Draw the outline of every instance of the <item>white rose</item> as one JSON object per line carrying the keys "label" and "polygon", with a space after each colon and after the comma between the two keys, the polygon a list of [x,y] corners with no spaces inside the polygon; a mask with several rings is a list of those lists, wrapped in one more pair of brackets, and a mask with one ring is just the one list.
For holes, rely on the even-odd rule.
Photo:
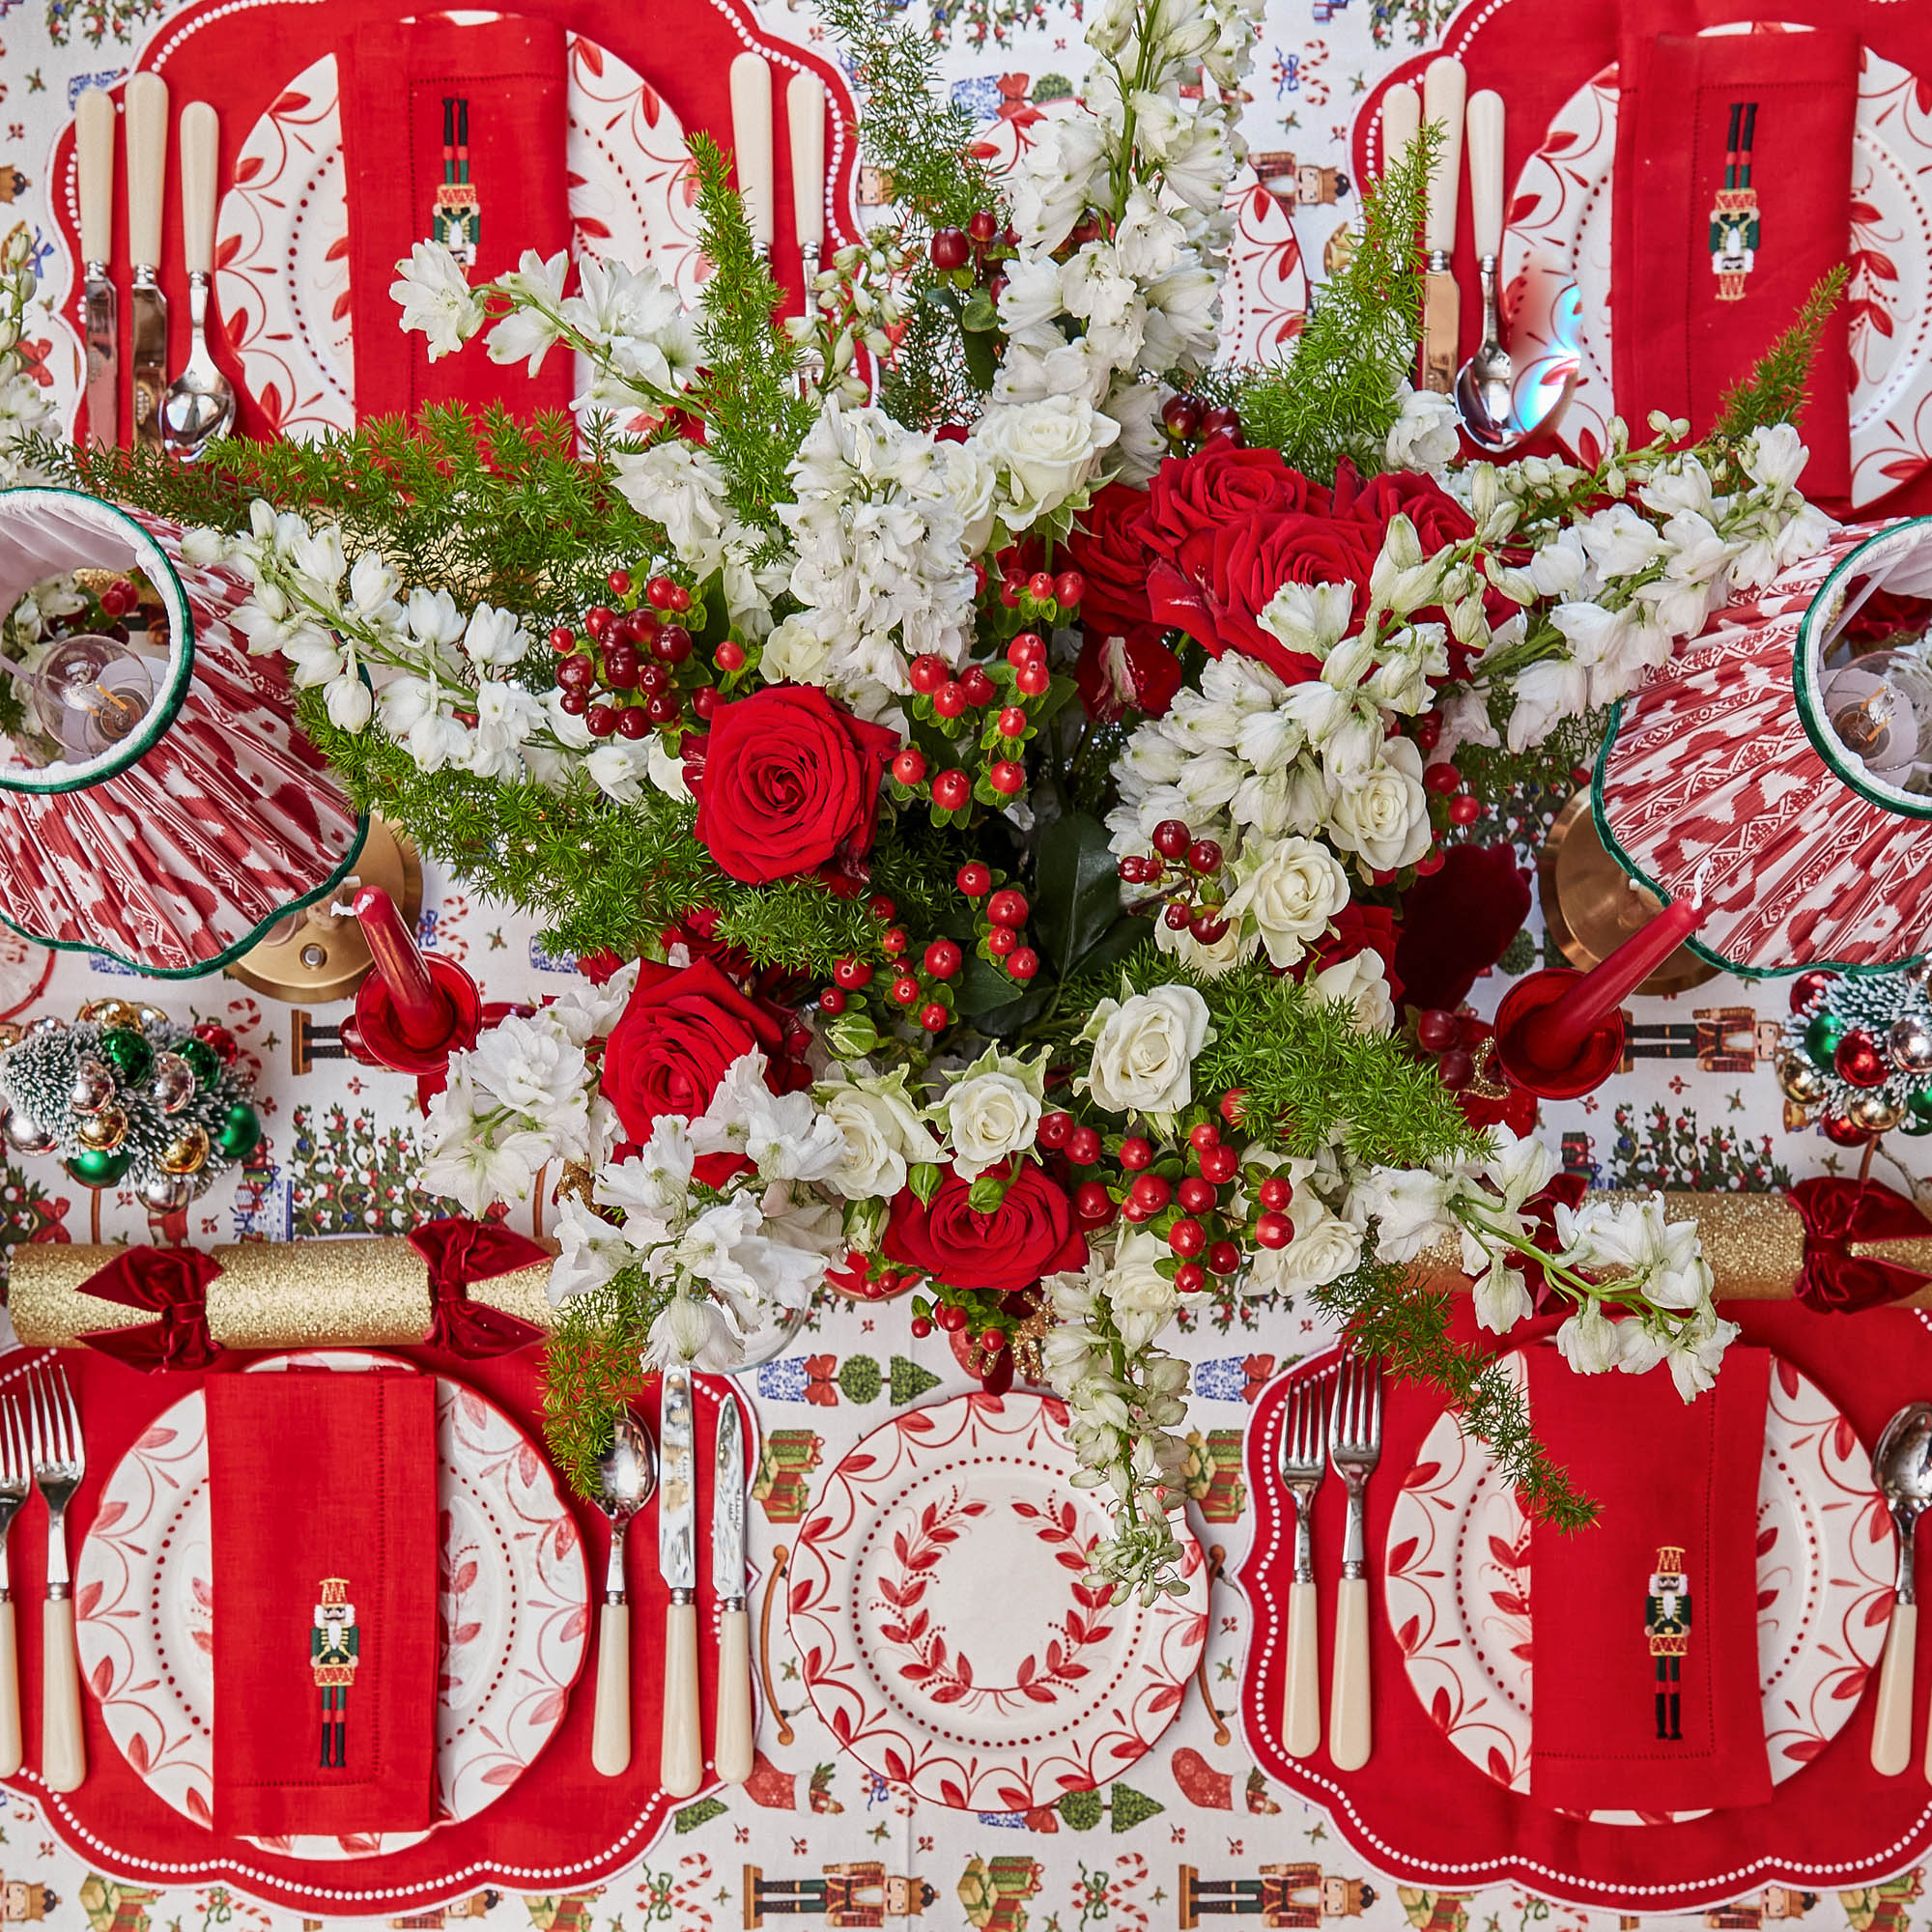
{"label": "white rose", "polygon": [[1094,1039],[1092,1068],[1084,1083],[1095,1103],[1115,1113],[1176,1113],[1191,1103],[1191,1066],[1208,1036],[1208,1009],[1200,992],[1186,985],[1166,985],[1119,1003],[1106,1000],[1096,1009],[1088,1030]]}
{"label": "white rose", "polygon": [[1350,900],[1349,882],[1340,865],[1324,847],[1306,838],[1294,837],[1271,844],[1257,863],[1238,867],[1239,882],[1224,907],[1231,919],[1257,931],[1273,966],[1286,970],[1299,959],[1307,945]]}
{"label": "white rose", "polygon": [[987,411],[973,433],[980,451],[1003,471],[1011,501],[1001,513],[1010,529],[1020,530],[1065,500],[1091,476],[1100,452],[1112,444],[1120,433],[1119,425],[1079,396],[1051,395],[1035,402],[1010,404]]}
{"label": "white rose", "polygon": [[1312,984],[1317,997],[1325,1002],[1345,1002],[1352,1005],[1356,1031],[1383,1035],[1393,1030],[1394,1009],[1380,954],[1366,950],[1315,975]]}
{"label": "white rose", "polygon": [[823,1112],[837,1124],[845,1140],[845,1156],[829,1177],[831,1185],[849,1200],[888,1199],[897,1194],[907,1183],[909,1165],[936,1160],[937,1142],[903,1091],[902,1079],[858,1084],[839,1084],[818,1088],[815,1095]]}
{"label": "white rose", "polygon": [[992,535],[998,479],[997,470],[980,449],[970,440],[941,444],[945,493],[963,524],[963,550],[970,556],[984,550]]}
{"label": "white rose", "polygon": [[1191,970],[1207,978],[1218,978],[1249,960],[1261,944],[1255,932],[1244,930],[1239,921],[1230,921],[1222,936],[1210,944],[1204,944],[1187,928],[1174,929],[1162,918],[1153,921],[1153,937],[1157,951],[1176,956]]}
{"label": "white rose", "polygon": [[945,1099],[956,1173],[970,1182],[985,1169],[1033,1145],[1041,1112],[1041,1103],[1023,1082],[1009,1073],[989,1070],[954,1084]]}
{"label": "white rose", "polygon": [[1421,781],[1422,753],[1413,740],[1401,737],[1384,743],[1381,760],[1365,770],[1339,778],[1328,828],[1338,846],[1359,854],[1377,870],[1392,870],[1412,864],[1428,850],[1432,838],[1426,792]]}
{"label": "white rose", "polygon": [[1360,1232],[1332,1213],[1312,1195],[1298,1188],[1293,1198],[1291,1213],[1295,1236],[1282,1249],[1258,1251],[1253,1260],[1253,1286],[1262,1292],[1292,1293],[1332,1283],[1359,1264],[1363,1240]]}

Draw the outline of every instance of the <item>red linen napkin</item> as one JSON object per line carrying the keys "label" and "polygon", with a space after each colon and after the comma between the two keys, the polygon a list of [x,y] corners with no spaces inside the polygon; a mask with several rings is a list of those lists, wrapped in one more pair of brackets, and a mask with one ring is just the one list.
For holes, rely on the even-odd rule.
{"label": "red linen napkin", "polygon": [[554,349],[534,380],[520,363],[499,367],[477,343],[431,363],[422,334],[401,332],[401,310],[389,293],[397,266],[418,241],[435,239],[440,187],[445,214],[473,209],[475,258],[468,276],[473,285],[513,270],[526,246],[548,258],[570,242],[566,173],[565,50],[563,29],[555,22],[508,15],[466,26],[441,16],[366,23],[348,38],[339,56],[345,166],[347,171],[357,417],[415,412],[427,404],[463,403],[478,410],[496,400],[523,414],[566,408],[573,388],[571,357]]}
{"label": "red linen napkin", "polygon": [[1760,1701],[1755,1568],[1758,1490],[1763,1450],[1769,1357],[1764,1350],[1733,1346],[1713,1389],[1686,1405],[1667,1374],[1577,1376],[1548,1344],[1526,1350],[1531,1416],[1551,1456],[1602,1508],[1594,1526],[1569,1535],[1539,1522],[1531,1533],[1532,1604],[1536,1634],[1531,1792],[1540,1803],[1566,1810],[1624,1809],[1647,1812],[1733,1807],[1764,1803],[1772,1791]]}
{"label": "red linen napkin", "polygon": [[434,1822],[438,1635],[438,1564],[434,1378],[416,1374],[292,1372],[212,1376],[207,1384],[214,1640],[214,1831],[261,1836],[424,1830]]}
{"label": "red linen napkin", "polygon": [[[1626,34],[1620,52],[1612,244],[1613,382],[1619,412],[1638,435],[1652,409],[1690,418],[1693,438],[1709,431],[1722,394],[1787,327],[1816,280],[1846,258],[1850,233],[1852,143],[1860,67],[1860,44],[1849,31],[1823,28],[1801,33],[1743,33],[1699,37]],[[1841,301],[1823,328],[1801,427],[1811,456],[1804,483],[1813,497],[1841,497],[1850,487],[1848,397],[1851,378],[1845,304]]]}

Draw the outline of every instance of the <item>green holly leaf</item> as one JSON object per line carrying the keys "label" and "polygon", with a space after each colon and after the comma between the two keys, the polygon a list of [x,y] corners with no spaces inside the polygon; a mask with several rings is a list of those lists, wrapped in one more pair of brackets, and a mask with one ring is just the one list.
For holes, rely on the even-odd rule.
{"label": "green holly leaf", "polygon": [[1037,867],[1032,928],[1063,980],[1081,968],[1104,937],[1114,930],[1122,918],[1118,868],[1105,826],[1089,812],[1075,811],[1063,814],[1041,838]]}

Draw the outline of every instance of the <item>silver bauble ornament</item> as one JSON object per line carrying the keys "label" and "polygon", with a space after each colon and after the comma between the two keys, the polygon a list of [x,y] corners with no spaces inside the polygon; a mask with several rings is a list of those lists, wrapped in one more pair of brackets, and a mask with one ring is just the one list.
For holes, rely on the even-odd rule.
{"label": "silver bauble ornament", "polygon": [[198,1089],[193,1071],[185,1059],[175,1053],[163,1052],[156,1057],[148,1086],[149,1098],[165,1114],[174,1114],[188,1104]]}
{"label": "silver bauble ornament", "polygon": [[1932,978],[1932,952],[1901,969],[1901,976],[1908,984],[1922,986]]}
{"label": "silver bauble ornament", "polygon": [[68,1102],[74,1113],[85,1116],[95,1114],[113,1100],[116,1093],[114,1070],[104,1063],[91,1056],[83,1056],[76,1065]]}
{"label": "silver bauble ornament", "polygon": [[1905,1072],[1918,1074],[1932,1071],[1932,1018],[1917,1013],[1907,1013],[1893,1022],[1887,1034],[1887,1049],[1892,1064]]}
{"label": "silver bauble ornament", "polygon": [[47,1015],[32,1021],[26,1028],[27,1036],[43,1036],[63,1034],[67,1031],[68,1022],[55,1016]]}
{"label": "silver bauble ornament", "polygon": [[1871,1133],[1883,1133],[1897,1125],[1904,1114],[1904,1109],[1880,1092],[1868,1091],[1858,1095],[1845,1111],[1856,1125]]}
{"label": "silver bauble ornament", "polygon": [[1776,1065],[1776,1076],[1781,1090],[1786,1096],[1803,1104],[1813,1104],[1825,1097],[1827,1083],[1823,1070],[1802,1054],[1785,1054]]}
{"label": "silver bauble ornament", "polygon": [[0,1136],[17,1151],[27,1154],[46,1153],[57,1145],[57,1136],[19,1111],[11,1109],[0,1115]]}
{"label": "silver bauble ornament", "polygon": [[144,1207],[155,1212],[166,1213],[187,1205],[194,1195],[192,1179],[157,1172],[140,1185],[138,1192]]}

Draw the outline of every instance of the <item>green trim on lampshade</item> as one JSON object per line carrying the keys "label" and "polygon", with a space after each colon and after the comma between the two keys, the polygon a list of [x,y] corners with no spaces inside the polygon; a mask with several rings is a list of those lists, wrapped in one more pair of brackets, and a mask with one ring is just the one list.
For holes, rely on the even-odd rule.
{"label": "green trim on lampshade", "polygon": [[181,645],[178,661],[171,663],[166,688],[156,698],[139,731],[86,766],[61,768],[69,775],[50,781],[0,770],[0,790],[45,796],[86,790],[116,777],[147,755],[174,722],[185,698],[193,673],[195,636],[190,604],[170,557],[145,527],[119,506],[79,491],[48,486],[25,486],[0,491],[0,518],[10,504],[25,508],[20,499],[70,499],[84,503],[125,526],[144,570],[161,597]]}

